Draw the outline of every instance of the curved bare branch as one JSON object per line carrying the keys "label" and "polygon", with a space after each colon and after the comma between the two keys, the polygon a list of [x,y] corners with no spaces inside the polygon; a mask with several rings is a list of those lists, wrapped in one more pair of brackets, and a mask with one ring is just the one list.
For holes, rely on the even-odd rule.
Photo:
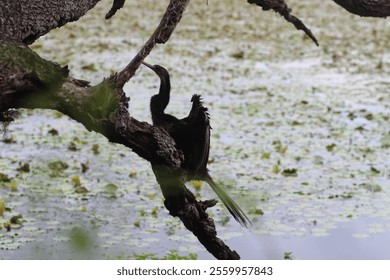
{"label": "curved bare branch", "polygon": [[180,21],[185,10],[190,1],[191,0],[171,0],[167,8],[165,13],[162,18],[159,25],[149,39],[142,48],[127,66],[115,76],[115,83],[118,88],[122,88],[126,82],[127,82],[134,76],[135,72],[138,68],[143,60],[148,56],[156,44],[163,44],[167,42],[174,31],[177,25]]}
{"label": "curved bare branch", "polygon": [[307,28],[303,22],[298,18],[295,16],[291,14],[291,10],[284,1],[285,0],[248,0],[248,3],[257,5],[258,6],[262,7],[263,10],[273,10],[277,13],[278,13],[285,18],[285,20],[293,24],[296,28],[296,29],[304,31],[309,38],[318,46],[319,45],[317,40],[309,28]]}

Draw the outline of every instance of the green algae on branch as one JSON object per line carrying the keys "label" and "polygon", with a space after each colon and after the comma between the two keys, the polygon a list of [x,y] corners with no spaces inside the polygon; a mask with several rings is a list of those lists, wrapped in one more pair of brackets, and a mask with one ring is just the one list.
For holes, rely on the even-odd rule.
{"label": "green algae on branch", "polygon": [[114,112],[118,105],[119,100],[118,97],[117,90],[112,79],[104,79],[101,83],[91,88],[91,96],[87,102],[89,107],[88,112],[96,119],[103,119],[110,118],[111,114]]}
{"label": "green algae on branch", "polygon": [[35,77],[39,81],[45,85],[50,88],[53,87],[58,88],[62,83],[69,73],[67,67],[62,67],[58,64],[49,61],[42,58],[36,53],[28,47],[12,43],[0,43],[0,53],[2,54],[0,57],[0,64],[9,66],[15,69],[31,75]]}

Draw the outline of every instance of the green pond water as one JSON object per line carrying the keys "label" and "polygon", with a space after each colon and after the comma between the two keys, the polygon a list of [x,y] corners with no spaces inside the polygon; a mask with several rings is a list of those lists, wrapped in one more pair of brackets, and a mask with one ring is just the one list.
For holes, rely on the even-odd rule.
{"label": "green pond water", "polygon": [[[385,246],[390,236],[390,21],[381,19],[365,19],[348,14],[331,1],[288,1],[292,9],[313,31],[320,43],[319,48],[273,12],[264,12],[241,1],[209,1],[193,0],[169,43],[156,48],[146,62],[163,65],[171,73],[172,97],[166,112],[182,118],[188,114],[192,94],[201,94],[211,116],[212,133],[209,168],[213,177],[222,184],[248,214],[254,225],[249,229],[240,228],[221,203],[208,211],[216,223],[219,236],[245,259],[283,259],[286,255],[298,259],[390,259],[390,254]],[[173,249],[182,257],[194,253],[200,259],[213,259],[178,220],[169,215],[163,205],[162,196],[149,164],[123,146],[110,143],[100,135],[86,130],[83,126],[56,112],[40,110],[20,110],[17,119],[5,129],[0,148],[0,259],[106,259],[129,258],[142,254],[164,257]],[[128,2],[110,22],[103,20],[111,1],[103,1],[90,13],[77,22],[52,32],[35,43],[32,48],[43,57],[70,66],[72,76],[97,83],[127,64],[155,28],[167,3],[147,0]],[[147,69],[142,67],[124,88],[130,100],[130,114],[138,119],[150,122],[149,100],[158,90],[160,80]],[[214,198],[214,194],[206,184],[194,189],[188,184],[200,200]]]}

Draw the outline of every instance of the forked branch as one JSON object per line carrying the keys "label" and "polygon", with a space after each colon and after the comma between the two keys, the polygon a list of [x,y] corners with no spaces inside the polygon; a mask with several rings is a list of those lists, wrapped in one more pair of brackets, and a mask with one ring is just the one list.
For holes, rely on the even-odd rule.
{"label": "forked branch", "polygon": [[163,44],[167,42],[174,31],[177,25],[180,21],[187,6],[190,0],[170,0],[170,2],[163,17],[158,26],[152,35],[142,48],[127,66],[122,70],[114,76],[116,87],[123,88],[124,84],[130,80],[134,76],[135,72],[138,68],[143,60],[148,56],[156,44]]}

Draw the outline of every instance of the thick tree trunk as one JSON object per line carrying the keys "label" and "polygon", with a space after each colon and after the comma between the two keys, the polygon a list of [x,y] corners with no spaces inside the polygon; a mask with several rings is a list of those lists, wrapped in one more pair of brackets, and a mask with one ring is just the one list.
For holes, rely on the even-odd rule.
{"label": "thick tree trunk", "polygon": [[351,13],[361,16],[368,17],[381,17],[385,18],[390,16],[390,0],[332,0],[344,8]]}
{"label": "thick tree trunk", "polygon": [[77,20],[95,6],[100,0],[65,0],[67,1],[51,0],[40,1],[34,0],[1,0],[0,15],[0,33],[3,40],[27,44],[31,44],[38,38],[55,28],[60,27],[69,22]]}

